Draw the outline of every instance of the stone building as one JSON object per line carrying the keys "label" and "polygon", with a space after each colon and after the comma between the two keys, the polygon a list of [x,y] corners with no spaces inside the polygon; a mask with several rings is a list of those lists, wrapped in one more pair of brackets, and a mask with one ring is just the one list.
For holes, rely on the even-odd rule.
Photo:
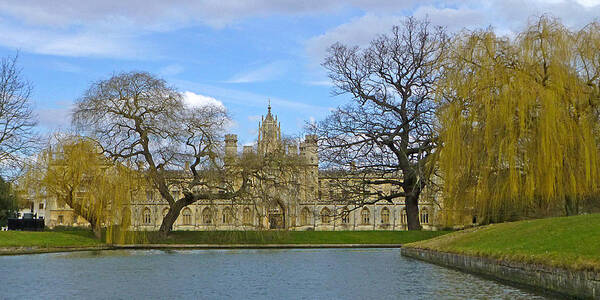
{"label": "stone building", "polygon": [[[404,207],[404,199],[394,199],[392,203],[385,200],[366,205],[352,205],[337,191],[333,182],[339,183],[340,178],[333,175],[329,172],[319,170],[319,163],[317,149],[317,137],[308,135],[298,145],[286,144],[282,136],[279,122],[273,114],[269,105],[267,113],[259,123],[256,147],[244,146],[240,154],[236,134],[225,135],[225,162],[227,168],[235,168],[237,159],[244,155],[254,154],[260,156],[266,156],[278,151],[283,151],[285,155],[297,157],[300,164],[294,171],[293,178],[287,178],[290,174],[283,175],[277,170],[270,174],[274,177],[280,176],[280,186],[272,192],[278,194],[276,201],[255,201],[240,199],[234,201],[224,200],[201,200],[183,209],[174,226],[173,230],[246,230],[269,229],[308,230],[406,230],[406,211]],[[140,230],[157,230],[160,226],[163,216],[168,212],[168,205],[160,197],[157,191],[147,191],[147,197],[133,205],[134,226]],[[420,206],[420,221],[425,229],[434,229],[434,216],[436,211],[431,203],[423,202]],[[173,187],[172,192],[175,197],[183,196],[177,187]],[[342,180],[355,180],[348,176]]]}
{"label": "stone building", "polygon": [[[306,230],[406,230],[406,212],[403,198],[394,199],[392,202],[384,201],[358,205],[348,200],[338,188],[340,182],[358,180],[351,176],[320,170],[317,149],[317,136],[306,135],[303,141],[296,144],[290,143],[282,138],[280,124],[273,114],[269,105],[267,113],[258,125],[258,138],[255,146],[244,146],[240,154],[236,134],[225,134],[225,168],[236,169],[241,158],[250,155],[265,157],[279,152],[298,164],[287,173],[279,169],[265,170],[264,175],[278,182],[270,186],[260,181],[256,186],[265,187],[264,201],[253,199],[219,200],[201,200],[184,208],[173,226],[173,230],[247,230],[270,229]],[[131,204],[132,227],[136,230],[158,230],[168,210],[168,204],[162,199],[158,191],[149,188]],[[70,209],[54,201],[50,201],[46,207],[46,225],[50,227],[58,225],[83,225],[82,218],[77,219]],[[424,201],[420,205],[420,220],[424,229],[435,229],[435,216],[437,211],[432,203]],[[184,196],[176,183],[170,186],[174,199]],[[181,182],[187,175],[183,172],[173,173],[173,182]],[[383,189],[389,192],[390,186],[382,186]]]}

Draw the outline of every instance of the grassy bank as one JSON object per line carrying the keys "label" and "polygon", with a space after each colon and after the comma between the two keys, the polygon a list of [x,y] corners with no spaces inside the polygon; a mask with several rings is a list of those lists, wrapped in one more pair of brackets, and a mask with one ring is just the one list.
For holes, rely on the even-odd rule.
{"label": "grassy bank", "polygon": [[[304,231],[300,232],[290,231],[174,231],[166,238],[160,238],[157,232],[139,232],[135,234],[137,243],[170,244],[307,244],[403,244],[431,238],[447,233],[443,231],[365,231],[355,232],[349,231],[345,232],[339,231],[335,232],[323,231]],[[101,246],[103,242],[96,239],[91,231],[83,230],[60,230],[39,232],[11,231],[0,232],[0,248],[30,247],[47,248],[80,247]]]}
{"label": "grassy bank", "polygon": [[17,231],[0,231],[0,247],[41,247],[45,248],[62,247],[85,247],[102,245],[102,242],[96,239],[91,231],[83,230],[70,230],[68,231],[47,231],[39,232]]}
{"label": "grassy bank", "polygon": [[334,231],[226,231],[177,231],[171,233],[167,239],[160,239],[156,233],[148,233],[147,238],[148,242],[153,243],[176,244],[404,244],[431,238],[448,233],[445,231]]}
{"label": "grassy bank", "polygon": [[487,257],[505,260],[511,260],[532,263],[537,263],[576,270],[593,270],[600,271],[600,214],[591,214],[578,216],[541,219],[489,225],[456,232],[428,240],[412,243],[404,246],[454,253]]}

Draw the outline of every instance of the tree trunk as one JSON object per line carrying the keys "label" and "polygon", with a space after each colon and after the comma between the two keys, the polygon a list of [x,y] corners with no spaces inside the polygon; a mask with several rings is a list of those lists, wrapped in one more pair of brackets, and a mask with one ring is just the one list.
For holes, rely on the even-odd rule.
{"label": "tree trunk", "polygon": [[102,237],[102,232],[101,228],[100,228],[96,226],[94,226],[93,229],[94,234],[97,239],[101,239]]}
{"label": "tree trunk", "polygon": [[408,230],[421,230],[422,228],[420,224],[419,217],[418,196],[413,193],[409,193],[405,199],[405,204],[407,216],[407,222]]}
{"label": "tree trunk", "polygon": [[576,200],[569,196],[566,196],[565,199],[565,210],[566,216],[578,215],[578,204]]}
{"label": "tree trunk", "polygon": [[185,201],[185,197],[177,201],[170,205],[169,209],[162,222],[159,230],[160,234],[163,238],[168,236],[168,234],[172,231],[173,225],[177,219],[180,214],[182,209],[187,205],[187,201]]}

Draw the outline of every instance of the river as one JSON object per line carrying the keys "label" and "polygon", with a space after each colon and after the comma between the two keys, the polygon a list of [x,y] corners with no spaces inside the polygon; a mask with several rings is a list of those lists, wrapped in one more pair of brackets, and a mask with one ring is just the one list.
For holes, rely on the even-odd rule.
{"label": "river", "polygon": [[275,250],[113,250],[10,256],[0,257],[0,298],[5,299],[170,299],[465,299],[544,299],[544,296],[461,272],[403,257],[398,249],[289,249]]}

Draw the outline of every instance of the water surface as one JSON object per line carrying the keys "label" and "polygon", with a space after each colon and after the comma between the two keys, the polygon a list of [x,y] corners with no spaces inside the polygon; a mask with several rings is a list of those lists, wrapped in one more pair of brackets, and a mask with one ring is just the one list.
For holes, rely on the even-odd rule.
{"label": "water surface", "polygon": [[278,250],[263,249],[259,250],[123,250],[62,253],[0,257],[0,299],[53,299],[66,298],[89,299],[256,299],[463,299],[543,299],[543,296],[460,272],[433,265],[401,256],[399,249],[284,249]]}

